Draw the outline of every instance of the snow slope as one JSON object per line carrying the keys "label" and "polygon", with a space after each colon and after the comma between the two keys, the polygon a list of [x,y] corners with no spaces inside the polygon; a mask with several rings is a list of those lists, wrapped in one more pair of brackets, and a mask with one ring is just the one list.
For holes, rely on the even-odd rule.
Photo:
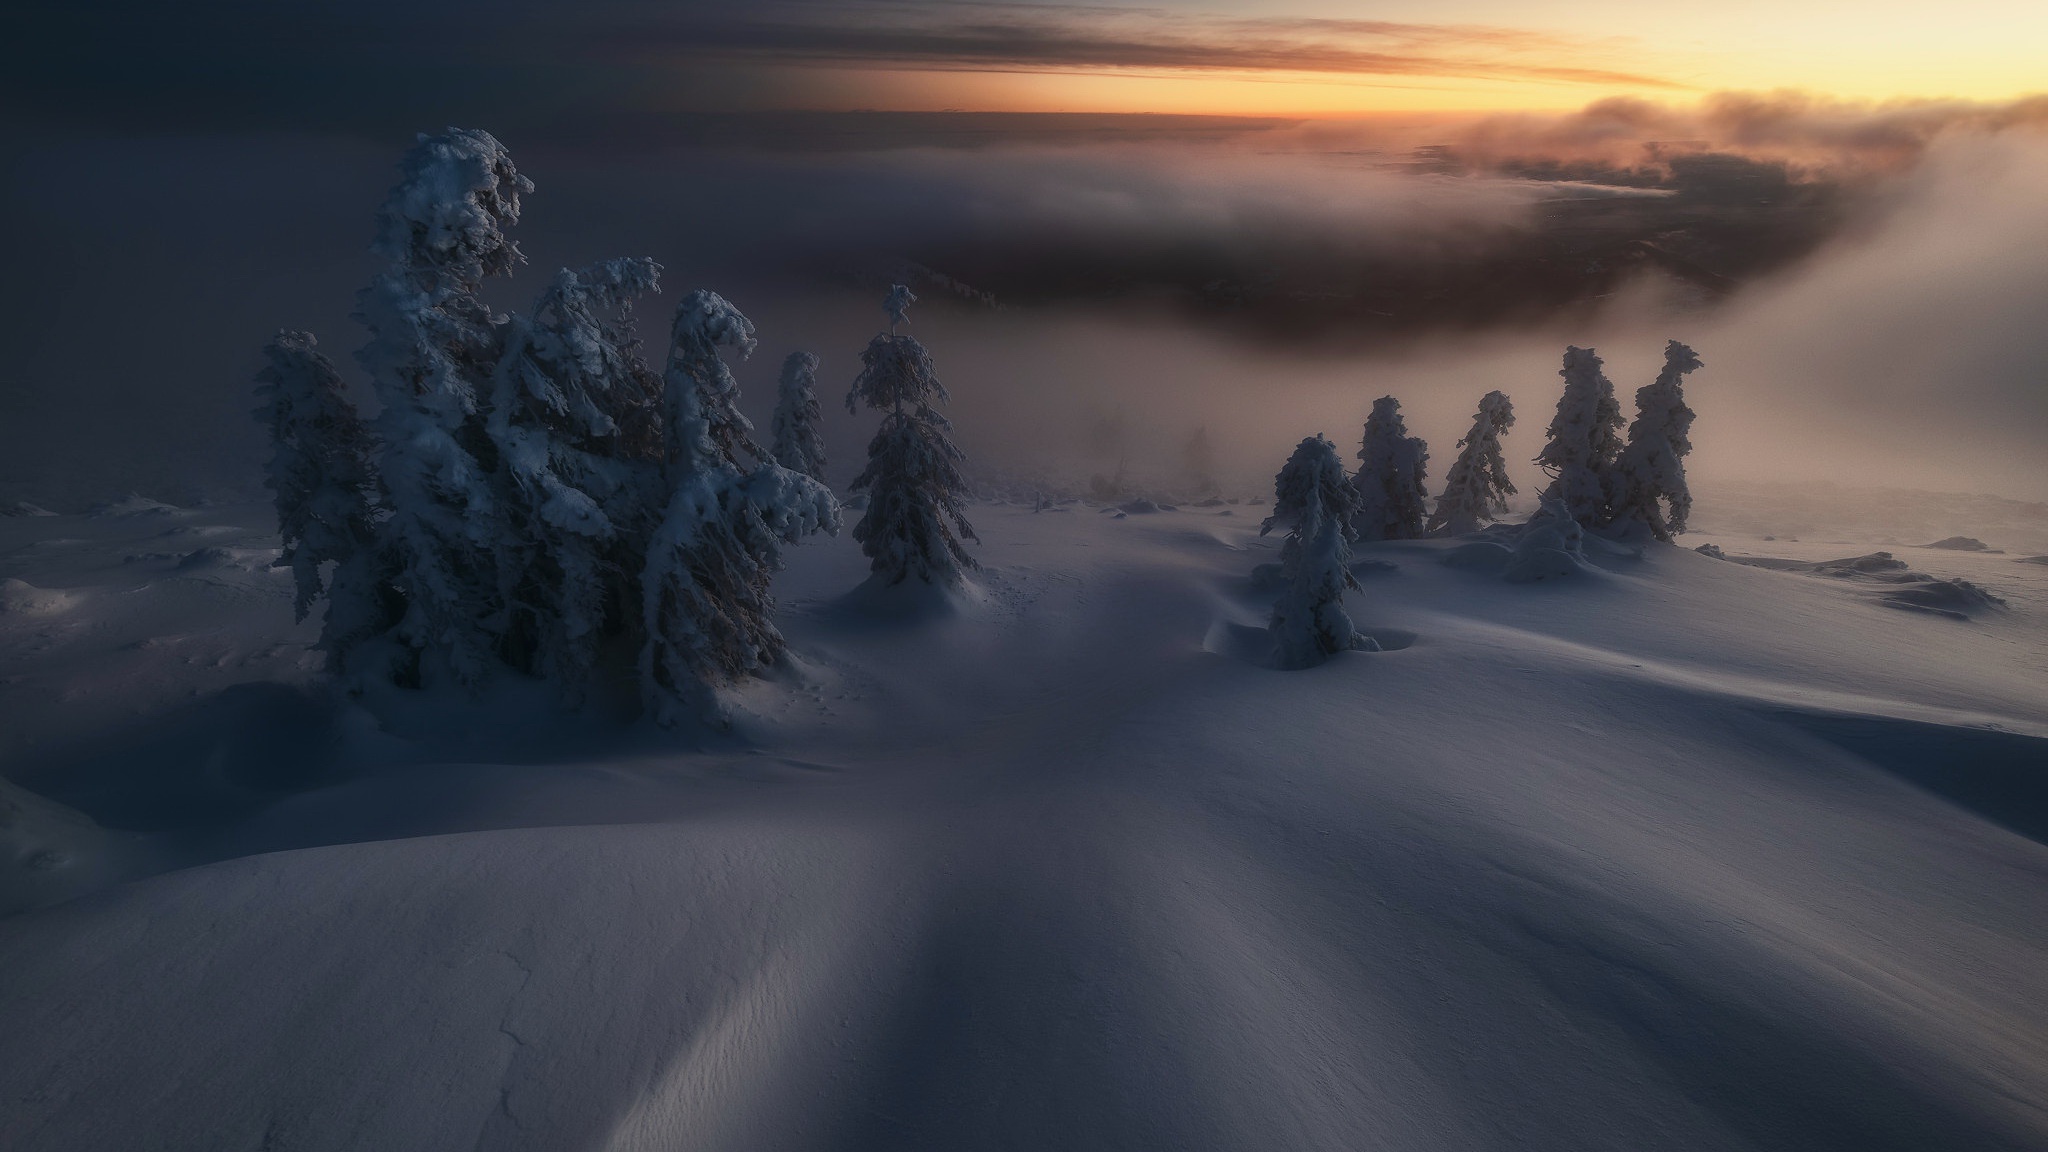
{"label": "snow slope", "polygon": [[[134,879],[0,921],[0,1145],[10,1149],[2042,1148],[2048,1135],[2048,569],[2005,556],[1916,551],[1914,567],[1986,585],[2009,603],[1968,622],[1890,610],[1841,581],[1726,562],[1669,546],[1567,580],[1520,586],[1437,563],[1446,542],[1369,545],[1351,615],[1387,649],[1286,673],[1238,657],[1269,606],[1248,575],[1276,555],[1245,506],[1128,516],[983,505],[977,593],[926,612],[878,613],[850,539],[797,549],[780,616],[802,666],[749,692],[737,734],[686,736],[556,715],[529,685],[471,704],[395,699],[343,710],[319,692],[283,574],[263,570],[260,508],[0,520],[4,573],[61,606],[0,616],[0,773],[101,821],[111,847],[76,863]],[[1818,561],[1860,549],[1690,536],[1752,554]]]}

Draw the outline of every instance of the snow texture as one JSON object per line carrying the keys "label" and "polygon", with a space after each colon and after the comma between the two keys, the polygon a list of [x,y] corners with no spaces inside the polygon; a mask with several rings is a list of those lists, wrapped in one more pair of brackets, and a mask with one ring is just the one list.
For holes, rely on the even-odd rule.
{"label": "snow texture", "polygon": [[[748,686],[733,734],[716,737],[595,723],[549,708],[550,686],[501,675],[480,700],[389,691],[352,702],[327,692],[285,569],[176,567],[196,547],[253,553],[278,546],[267,501],[140,516],[0,519],[0,576],[77,597],[64,614],[0,618],[0,774],[138,843],[144,863],[82,897],[0,918],[0,1146],[12,1152],[94,1149],[539,1150],[1429,1149],[2018,1152],[2048,1145],[2048,805],[2038,784],[2048,756],[2048,568],[1966,552],[1911,552],[1940,576],[1993,587],[2011,606],[1966,623],[1874,604],[1880,583],[1763,569],[1661,547],[1592,578],[1519,586],[1422,563],[1371,581],[1352,615],[1388,652],[1281,676],[1208,644],[1241,624],[1262,649],[1272,596],[1245,585],[1258,517],[1034,515],[1027,505],[977,506],[983,597],[946,618],[878,624],[837,607],[868,561],[850,539],[790,548],[777,623],[804,664]],[[1784,556],[1819,563],[1885,546],[1814,506]],[[1425,538],[1376,548],[1419,561],[1474,542]],[[2048,544],[2016,529],[1996,538],[2029,556]]]}
{"label": "snow texture", "polygon": [[1511,401],[1505,393],[1495,390],[1482,397],[1469,432],[1457,443],[1462,450],[1446,475],[1445,485],[1425,527],[1430,534],[1464,535],[1478,530],[1483,524],[1503,516],[1509,509],[1508,498],[1518,492],[1508,476],[1500,440],[1515,422]]}
{"label": "snow texture", "polygon": [[1427,513],[1427,498],[1424,486],[1428,453],[1423,439],[1408,436],[1396,397],[1388,396],[1376,400],[1365,424],[1358,457],[1361,463],[1356,479],[1357,493],[1356,538],[1367,541],[1413,539],[1423,535]]}
{"label": "snow texture", "polygon": [[824,483],[827,458],[820,425],[821,413],[815,390],[815,377],[819,362],[815,354],[800,351],[790,353],[783,363],[779,378],[778,399],[772,422],[772,449],[775,459],[784,467]]}
{"label": "snow texture", "polygon": [[906,307],[916,299],[905,286],[894,285],[883,307],[891,319],[891,330],[877,334],[862,353],[862,368],[845,399],[849,413],[863,406],[885,412],[881,425],[870,441],[866,466],[849,488],[869,497],[863,515],[851,533],[871,561],[872,578],[891,587],[911,579],[943,587],[958,587],[967,571],[979,566],[962,541],[978,539],[964,512],[965,482],[958,469],[965,456],[949,439],[950,423],[934,406],[950,398],[936,375],[930,354],[916,338],[894,331],[907,320]]}
{"label": "snow texture", "polygon": [[1589,348],[1567,347],[1560,372],[1566,384],[1547,434],[1547,442],[1535,460],[1553,480],[1541,495],[1544,499],[1558,501],[1578,524],[1589,529],[1606,523],[1610,502],[1611,474],[1624,445],[1619,433],[1624,419],[1611,382],[1604,376],[1601,359]]}
{"label": "snow texture", "polygon": [[1360,499],[1331,442],[1319,435],[1303,439],[1275,478],[1275,509],[1259,528],[1262,537],[1278,527],[1285,530],[1280,563],[1281,594],[1273,608],[1269,625],[1275,666],[1285,669],[1304,669],[1321,663],[1333,654],[1357,647],[1358,634],[1343,606],[1343,594],[1358,587],[1349,563]]}
{"label": "snow texture", "polygon": [[1693,502],[1682,461],[1692,448],[1689,433],[1696,415],[1685,403],[1682,388],[1683,377],[1703,365],[1691,348],[1674,340],[1667,342],[1664,367],[1654,382],[1636,393],[1637,416],[1628,429],[1628,442],[1614,469],[1609,522],[1626,532],[1631,525],[1640,525],[1662,542],[1685,532]]}

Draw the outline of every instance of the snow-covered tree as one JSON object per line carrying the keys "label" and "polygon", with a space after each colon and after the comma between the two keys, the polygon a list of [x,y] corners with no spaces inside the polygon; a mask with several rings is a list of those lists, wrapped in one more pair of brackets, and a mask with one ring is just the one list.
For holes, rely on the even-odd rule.
{"label": "snow-covered tree", "polygon": [[860,405],[884,411],[883,423],[869,444],[867,464],[850,489],[869,493],[868,507],[852,533],[870,559],[874,575],[891,586],[912,577],[926,583],[957,585],[965,569],[978,567],[961,540],[978,540],[959,502],[964,483],[957,466],[965,456],[948,438],[950,423],[933,405],[950,398],[935,374],[932,358],[919,340],[896,331],[907,320],[906,309],[916,298],[905,286],[893,285],[884,307],[890,318],[889,330],[876,335],[862,354],[862,368],[846,398],[849,412],[857,412]]}
{"label": "snow-covered tree", "polygon": [[783,467],[751,439],[752,425],[738,408],[738,386],[720,353],[721,347],[751,353],[755,326],[731,304],[714,292],[698,289],[682,301],[674,320],[673,341],[664,376],[667,487],[672,494],[647,550],[641,585],[645,637],[640,663],[644,693],[657,718],[668,724],[687,711],[712,720],[722,715],[716,691],[773,664],[786,648],[771,619],[770,579],[783,566],[782,547],[809,532],[838,530],[838,509],[829,489],[808,476]]}
{"label": "snow-covered tree", "polygon": [[376,425],[382,445],[380,469],[391,510],[382,532],[399,568],[394,581],[405,607],[395,633],[400,643],[433,659],[411,674],[431,681],[435,661],[462,684],[475,684],[486,674],[505,626],[495,565],[496,519],[490,475],[494,453],[482,409],[501,351],[504,320],[478,296],[484,279],[508,273],[524,259],[505,231],[518,221],[521,195],[532,190],[502,145],[486,131],[451,129],[437,137],[422,136],[403,161],[402,178],[382,206],[373,251],[389,264],[358,297],[358,317],[370,331],[370,342],[357,353],[383,406]]}
{"label": "snow-covered tree", "polygon": [[503,649],[507,660],[556,681],[571,699],[578,698],[594,664],[608,621],[620,621],[640,565],[637,560],[660,506],[660,458],[646,429],[661,386],[640,355],[632,310],[635,299],[657,290],[661,267],[650,259],[621,258],[578,271],[562,269],[537,301],[532,317],[511,320],[485,421],[497,456],[495,504],[499,523],[494,561],[507,618]]}
{"label": "snow-covered tree", "polygon": [[1355,528],[1358,539],[1370,541],[1417,538],[1423,534],[1428,505],[1424,485],[1428,453],[1424,440],[1408,436],[1397,399],[1388,395],[1377,400],[1364,426],[1356,483],[1359,499]]}
{"label": "snow-covered tree", "polygon": [[[255,414],[270,430],[273,449],[266,486],[273,489],[283,550],[277,566],[291,568],[296,585],[295,614],[303,622],[317,598],[329,600],[319,644],[333,669],[342,670],[354,645],[391,625],[377,536],[378,492],[371,438],[345,393],[342,378],[308,331],[280,331],[264,350],[268,363],[257,376],[262,404]],[[323,565],[333,564],[331,575],[323,576]]]}
{"label": "snow-covered tree", "polygon": [[1282,594],[1275,605],[1269,626],[1277,666],[1293,669],[1312,667],[1334,653],[1355,647],[1356,631],[1341,602],[1344,592],[1358,587],[1350,569],[1350,547],[1355,538],[1353,523],[1359,504],[1358,492],[1331,443],[1319,435],[1303,439],[1275,479],[1275,511],[1261,524],[1261,536],[1279,528],[1287,532],[1281,555]]}
{"label": "snow-covered tree", "polygon": [[1659,540],[1667,541],[1684,532],[1692,502],[1682,460],[1691,450],[1689,431],[1696,414],[1683,402],[1682,378],[1703,365],[1691,348],[1674,340],[1667,343],[1664,367],[1654,382],[1636,391],[1637,416],[1628,429],[1628,443],[1616,465],[1610,521],[1641,523]]}
{"label": "snow-covered tree", "polygon": [[772,418],[772,448],[775,459],[786,468],[823,483],[826,464],[825,446],[819,427],[821,411],[814,389],[818,359],[814,354],[799,351],[789,354],[781,367],[777,405]]}
{"label": "snow-covered tree", "polygon": [[1595,527],[1606,521],[1610,499],[1611,474],[1623,445],[1619,433],[1624,421],[1613,386],[1602,371],[1602,360],[1590,349],[1567,347],[1559,375],[1565,379],[1565,388],[1548,431],[1548,440],[1535,461],[1554,479],[1541,496],[1558,500],[1582,527]]}
{"label": "snow-covered tree", "polygon": [[1508,510],[1507,497],[1518,491],[1507,476],[1500,440],[1516,421],[1509,397],[1496,389],[1482,397],[1470,430],[1457,444],[1462,450],[1446,475],[1445,485],[1426,526],[1427,532],[1460,535],[1478,530],[1483,522],[1493,520]]}

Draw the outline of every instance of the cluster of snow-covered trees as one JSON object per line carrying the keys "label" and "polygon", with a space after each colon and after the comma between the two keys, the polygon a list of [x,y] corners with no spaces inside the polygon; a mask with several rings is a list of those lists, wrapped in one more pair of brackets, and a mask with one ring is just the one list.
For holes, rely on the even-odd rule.
{"label": "cluster of snow-covered trees", "polygon": [[[1283,591],[1270,622],[1277,662],[1286,667],[1304,667],[1353,645],[1350,623],[1340,604],[1345,591],[1357,588],[1349,566],[1351,543],[1471,533],[1506,514],[1517,490],[1507,475],[1501,440],[1516,420],[1508,395],[1496,390],[1484,395],[1432,510],[1425,488],[1428,445],[1406,429],[1396,397],[1375,400],[1364,426],[1357,473],[1346,484],[1332,444],[1319,435],[1303,440],[1276,478],[1275,509],[1261,533],[1284,527],[1288,534],[1282,550]],[[1702,365],[1692,349],[1674,340],[1667,343],[1663,371],[1636,394],[1637,415],[1623,438],[1621,406],[1594,350],[1568,346],[1560,373],[1566,384],[1537,463],[1551,478],[1530,528],[1550,551],[1570,550],[1587,530],[1622,538],[1646,533],[1663,542],[1684,531],[1692,503],[1683,468],[1694,414],[1684,403],[1682,378]]]}
{"label": "cluster of snow-covered trees", "polygon": [[[417,142],[380,214],[374,251],[386,261],[354,313],[370,335],[358,354],[380,408],[367,423],[349,401],[341,374],[306,332],[279,333],[258,383],[274,445],[270,476],[300,618],[327,601],[320,643],[333,669],[354,681],[477,686],[501,667],[551,679],[572,703],[592,688],[607,657],[635,664],[648,709],[661,719],[721,715],[717,690],[773,666],[784,653],[769,586],[791,542],[840,527],[839,505],[825,483],[813,355],[795,352],[783,365],[771,450],[756,442],[725,354],[749,355],[755,326],[723,296],[701,289],[685,296],[674,314],[668,358],[659,372],[644,359],[634,306],[658,289],[662,267],[647,258],[616,259],[556,274],[526,316],[499,314],[482,300],[483,284],[524,262],[509,232],[532,185],[488,132],[453,129]],[[896,331],[912,298],[900,287],[889,297],[890,327],[870,345],[849,399],[889,410],[856,486],[874,493],[857,530],[881,581],[951,581],[972,564],[959,539],[974,537],[959,509],[958,453],[932,403],[945,397],[921,343]]]}

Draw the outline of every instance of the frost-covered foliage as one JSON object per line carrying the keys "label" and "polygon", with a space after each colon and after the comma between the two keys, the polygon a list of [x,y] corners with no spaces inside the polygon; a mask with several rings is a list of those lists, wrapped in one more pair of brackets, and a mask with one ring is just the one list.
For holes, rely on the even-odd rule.
{"label": "frost-covered foliage", "polygon": [[1426,526],[1428,532],[1458,535],[1476,531],[1483,523],[1497,518],[1508,511],[1507,498],[1517,491],[1507,474],[1500,439],[1516,421],[1508,395],[1496,390],[1482,397],[1470,430],[1458,443],[1462,451],[1446,475],[1445,485]]}
{"label": "frost-covered foliage", "polygon": [[1565,388],[1548,431],[1548,441],[1535,461],[1554,479],[1541,496],[1561,502],[1570,515],[1583,527],[1597,527],[1605,522],[1611,498],[1612,471],[1623,446],[1619,433],[1624,421],[1613,386],[1602,371],[1602,360],[1590,349],[1567,347],[1559,375],[1565,379]]}
{"label": "frost-covered foliage", "polygon": [[379,468],[391,505],[383,535],[398,566],[394,581],[405,606],[395,637],[415,654],[431,657],[412,674],[430,680],[443,669],[461,683],[474,685],[484,677],[506,628],[496,566],[496,513],[490,476],[496,464],[482,409],[502,350],[502,318],[477,295],[485,278],[507,273],[524,259],[505,231],[519,219],[520,195],[533,189],[500,143],[487,132],[451,128],[440,136],[422,136],[403,162],[403,178],[381,208],[374,251],[389,264],[358,297],[358,317],[370,331],[370,342],[358,352],[383,407],[376,424],[383,450]]}
{"label": "frost-covered foliage", "polygon": [[[292,569],[296,591],[294,607],[297,619],[304,621],[316,599],[328,598],[320,645],[333,667],[340,669],[350,646],[390,625],[378,547],[378,489],[372,440],[345,392],[343,381],[332,362],[319,351],[312,333],[282,330],[264,349],[268,364],[257,376],[262,404],[255,414],[270,430],[273,450],[266,486],[273,489],[283,551],[276,565]],[[323,577],[323,565],[333,565],[332,575]]]}
{"label": "frost-covered foliage", "polygon": [[815,531],[837,532],[838,509],[829,489],[810,477],[781,466],[751,438],[752,425],[738,409],[738,385],[719,352],[723,347],[751,353],[755,326],[730,303],[712,291],[697,290],[681,301],[664,378],[668,504],[647,550],[641,585],[645,638],[640,661],[643,690],[653,713],[666,724],[688,712],[715,720],[721,713],[715,690],[772,665],[785,649],[783,638],[771,622],[770,579],[783,566],[783,546]]}
{"label": "frost-covered foliage", "polygon": [[555,680],[572,700],[579,697],[595,663],[608,622],[621,620],[644,543],[653,530],[652,510],[660,506],[659,381],[640,354],[632,310],[635,299],[658,290],[661,267],[650,259],[621,258],[578,271],[562,269],[537,301],[531,318],[512,319],[485,421],[497,456],[495,503],[499,522],[494,560],[506,617],[503,653],[509,663]]}
{"label": "frost-covered foliage", "polygon": [[1341,602],[1345,591],[1358,588],[1350,568],[1350,547],[1356,537],[1353,525],[1360,497],[1331,442],[1318,435],[1303,439],[1275,479],[1275,510],[1261,525],[1261,536],[1279,528],[1287,532],[1281,555],[1282,594],[1275,605],[1269,626],[1276,666],[1292,669],[1311,667],[1333,654],[1357,646],[1357,633]]}
{"label": "frost-covered foliage", "polygon": [[784,467],[823,483],[827,459],[820,427],[821,411],[815,392],[815,377],[819,362],[814,353],[792,352],[785,360],[780,371],[778,400],[772,421],[772,449],[775,459]]}
{"label": "frost-covered foliage", "polygon": [[1646,526],[1657,540],[1667,541],[1684,532],[1692,502],[1682,460],[1692,450],[1688,434],[1696,414],[1683,402],[1682,378],[1703,365],[1692,349],[1674,340],[1667,342],[1664,367],[1654,382],[1639,389],[1636,395],[1637,415],[1628,430],[1628,443],[1616,465],[1610,519],[1616,523],[1636,523]]}
{"label": "frost-covered foliage", "polygon": [[862,354],[862,368],[846,398],[849,413],[863,405],[885,411],[881,426],[869,443],[867,464],[850,489],[868,494],[867,508],[852,533],[870,559],[873,573],[883,584],[894,585],[913,577],[926,584],[957,585],[966,570],[978,567],[961,540],[979,540],[964,514],[960,500],[965,484],[958,467],[965,455],[947,438],[951,423],[933,406],[950,398],[936,376],[929,352],[914,338],[895,329],[907,321],[906,308],[916,298],[902,285],[893,286],[884,307],[891,319],[890,330],[876,335]]}
{"label": "frost-covered foliage", "polygon": [[1408,436],[1397,399],[1389,395],[1376,400],[1364,427],[1356,484],[1359,499],[1355,527],[1357,538],[1369,541],[1417,538],[1423,534],[1427,508],[1424,484],[1428,454],[1424,440]]}

